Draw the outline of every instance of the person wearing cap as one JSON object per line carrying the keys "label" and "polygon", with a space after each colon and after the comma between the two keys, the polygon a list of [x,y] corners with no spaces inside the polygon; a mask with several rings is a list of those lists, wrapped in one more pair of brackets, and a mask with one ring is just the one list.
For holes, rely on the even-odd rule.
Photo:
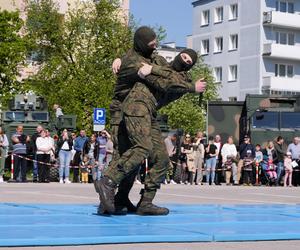
{"label": "person wearing cap", "polygon": [[236,185],[238,185],[240,181],[241,177],[241,172],[243,167],[244,161],[243,161],[247,154],[247,150],[251,150],[252,154],[251,156],[254,158],[255,156],[255,148],[253,144],[251,142],[251,138],[247,135],[245,135],[243,139],[243,142],[240,144],[239,149],[240,159],[238,163],[237,176],[237,180],[233,183]]}
{"label": "person wearing cap", "polygon": [[287,152],[285,157],[284,160],[285,175],[284,178],[284,187],[287,187],[287,184],[290,187],[292,187],[292,176],[293,172],[292,159],[292,154],[291,152]]}
{"label": "person wearing cap", "polygon": [[[99,191],[101,201],[104,205],[105,210],[112,214],[115,209],[114,202],[112,195],[119,184],[119,190],[123,190],[121,181],[128,177],[132,177],[142,160],[152,154],[152,159],[160,160],[150,168],[143,193],[140,204],[140,208],[139,214],[168,214],[168,209],[160,208],[152,204],[153,199],[162,179],[165,174],[167,154],[165,148],[162,148],[162,143],[159,128],[157,122],[155,121],[157,100],[161,95],[161,90],[166,90],[173,86],[169,82],[178,83],[176,87],[186,92],[193,91],[204,91],[205,84],[200,80],[194,84],[188,83],[185,81],[177,81],[183,78],[180,73],[174,74],[177,73],[168,66],[163,74],[159,74],[154,65],[144,64],[144,70],[141,70],[138,75],[147,79],[136,83],[132,89],[130,89],[130,84],[127,84],[126,91],[129,87],[130,94],[126,96],[124,91],[118,96],[120,104],[122,101],[123,120],[117,122],[115,127],[120,128],[119,124],[122,122],[126,124],[126,132],[130,132],[127,138],[133,146],[122,152],[119,149],[119,154],[123,156],[117,160],[113,160],[111,165],[104,174],[104,178],[98,182],[100,182],[96,190]],[[191,60],[191,56],[179,56],[187,66],[182,68],[186,70],[194,65],[195,61]],[[123,205],[127,205],[131,203],[128,198],[128,194],[130,190],[131,186],[127,184],[126,191],[122,196]],[[150,78],[157,75],[167,80],[160,85],[151,86],[149,83],[159,83],[159,81],[154,81]],[[122,64],[118,76],[118,80],[120,79],[123,66]],[[124,90],[124,85],[120,84],[119,89]],[[108,199],[101,198],[101,195],[110,198]],[[129,60],[121,60],[127,63]],[[125,79],[129,82],[129,76]],[[173,75],[177,76],[170,80]],[[121,135],[118,132],[114,135]],[[115,138],[120,142],[120,138]],[[151,130],[151,136],[148,135]],[[149,75],[150,80],[146,77]]]}
{"label": "person wearing cap", "polygon": [[252,185],[253,181],[253,175],[252,173],[254,165],[254,158],[252,152],[253,151],[249,149],[246,151],[246,155],[243,160],[243,184],[246,185]]}

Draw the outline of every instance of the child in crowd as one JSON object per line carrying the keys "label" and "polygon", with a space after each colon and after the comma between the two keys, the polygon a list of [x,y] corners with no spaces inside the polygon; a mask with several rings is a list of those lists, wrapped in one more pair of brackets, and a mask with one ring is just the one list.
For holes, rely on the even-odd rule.
{"label": "child in crowd", "polygon": [[246,156],[243,161],[243,181],[244,185],[252,185],[252,178],[253,174],[252,173],[253,169],[254,159],[252,156],[252,151],[247,149]]}
{"label": "child in crowd", "polygon": [[284,160],[285,175],[284,180],[284,187],[287,187],[287,181],[289,181],[288,187],[292,187],[292,174],[293,170],[292,163],[292,156],[291,152],[287,152],[286,156]]}
{"label": "child in crowd", "polygon": [[[261,150],[261,145],[259,144],[257,144],[255,148],[255,165],[256,169],[255,169],[258,173],[258,180],[256,180],[256,184],[261,184],[259,176],[261,175],[261,164],[263,160],[263,154]],[[257,178],[256,173],[255,171],[255,179]]]}
{"label": "child in crowd", "polygon": [[230,180],[232,173],[233,158],[235,158],[231,155],[229,155],[226,157],[226,161],[224,163],[224,167],[226,174],[226,185],[230,185]]}
{"label": "child in crowd", "polygon": [[81,175],[81,179],[82,183],[88,183],[88,176],[90,165],[89,157],[86,154],[83,158],[82,162],[80,164]]}

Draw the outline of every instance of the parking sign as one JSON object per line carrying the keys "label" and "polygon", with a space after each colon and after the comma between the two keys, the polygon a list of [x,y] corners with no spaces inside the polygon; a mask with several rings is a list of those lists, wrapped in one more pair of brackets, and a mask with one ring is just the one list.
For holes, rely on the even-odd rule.
{"label": "parking sign", "polygon": [[106,109],[104,108],[94,108],[93,119],[94,131],[100,131],[104,129],[105,129],[106,117]]}

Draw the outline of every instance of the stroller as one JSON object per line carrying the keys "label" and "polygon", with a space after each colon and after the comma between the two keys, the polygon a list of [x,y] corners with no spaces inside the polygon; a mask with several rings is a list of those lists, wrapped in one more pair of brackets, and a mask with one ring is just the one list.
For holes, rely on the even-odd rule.
{"label": "stroller", "polygon": [[263,157],[263,161],[261,162],[263,178],[264,176],[266,185],[271,186],[275,184],[277,179],[276,165],[274,164],[272,159],[269,159],[269,157],[265,155]]}

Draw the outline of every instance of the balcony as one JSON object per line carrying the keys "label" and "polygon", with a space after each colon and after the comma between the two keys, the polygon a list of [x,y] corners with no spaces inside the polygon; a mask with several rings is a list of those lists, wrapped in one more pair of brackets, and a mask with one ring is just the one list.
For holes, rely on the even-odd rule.
{"label": "balcony", "polygon": [[266,56],[270,56],[270,57],[283,59],[300,61],[300,46],[293,45],[295,46],[279,44],[271,43],[267,43],[269,44],[264,44],[263,49],[263,55]]}
{"label": "balcony", "polygon": [[268,76],[270,77],[263,77],[263,81],[262,85],[263,89],[268,89],[277,91],[290,92],[300,92],[300,79],[294,78],[278,77],[274,77]]}
{"label": "balcony", "polygon": [[269,12],[264,12],[263,15],[263,21],[264,25],[281,27],[285,28],[294,29],[300,29],[300,15],[298,14],[285,13],[277,11],[271,11]]}

